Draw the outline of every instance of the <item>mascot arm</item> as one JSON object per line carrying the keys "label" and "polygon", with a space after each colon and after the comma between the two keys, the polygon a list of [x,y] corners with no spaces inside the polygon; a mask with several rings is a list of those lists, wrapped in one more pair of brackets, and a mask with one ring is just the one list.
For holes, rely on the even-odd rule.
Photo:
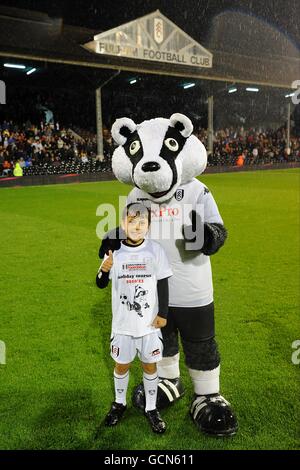
{"label": "mascot arm", "polygon": [[203,254],[207,255],[207,256],[215,254],[224,244],[226,240],[227,236],[227,232],[220,214],[216,203],[211,193],[207,187],[205,187],[200,200],[198,201],[204,205],[204,242],[201,250]]}
{"label": "mascot arm", "polygon": [[108,286],[109,282],[109,272],[104,272],[100,270],[98,271],[96,278],[96,285],[101,289],[102,289]]}
{"label": "mascot arm", "polygon": [[106,233],[102,241],[101,245],[99,249],[99,257],[100,259],[104,258],[105,253],[106,254],[108,255],[109,250],[114,251],[119,249],[121,245],[121,240],[125,239],[126,237],[124,232],[121,227],[118,227]]}
{"label": "mascot arm", "polygon": [[225,243],[227,236],[227,232],[215,201],[209,190],[206,187],[197,200],[196,207],[199,206],[203,207],[204,219],[196,210],[192,210],[190,214],[192,225],[188,226],[184,226],[184,239],[191,244],[189,249],[195,251],[199,251],[208,256],[215,254]]}
{"label": "mascot arm", "polygon": [[[101,245],[99,249],[99,257],[101,260],[104,256],[110,250],[114,251],[119,249],[121,245],[121,240],[126,239],[125,233],[121,227],[116,227],[116,228],[107,232],[105,236],[102,241]],[[131,202],[136,202],[135,191],[134,187],[127,196],[126,205],[133,203]]]}
{"label": "mascot arm", "polygon": [[192,210],[190,215],[191,217],[192,225],[186,226],[183,227],[183,232],[186,242],[191,244],[189,248],[192,251],[200,251],[205,255],[209,256],[217,252],[223,245],[227,237],[227,231],[223,224],[218,222],[203,222],[202,217],[194,210]]}

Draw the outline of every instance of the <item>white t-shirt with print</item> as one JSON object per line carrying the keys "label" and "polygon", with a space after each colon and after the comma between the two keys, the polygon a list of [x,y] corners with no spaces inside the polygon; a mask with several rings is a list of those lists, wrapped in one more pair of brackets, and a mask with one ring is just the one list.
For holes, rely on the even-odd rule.
{"label": "white t-shirt with print", "polygon": [[108,277],[112,280],[112,334],[123,334],[138,337],[151,333],[157,329],[151,325],[158,312],[157,281],[172,276],[172,272],[166,255],[163,248],[157,242],[145,239],[143,243],[138,246],[130,247],[121,242],[121,248],[113,253],[113,265]]}

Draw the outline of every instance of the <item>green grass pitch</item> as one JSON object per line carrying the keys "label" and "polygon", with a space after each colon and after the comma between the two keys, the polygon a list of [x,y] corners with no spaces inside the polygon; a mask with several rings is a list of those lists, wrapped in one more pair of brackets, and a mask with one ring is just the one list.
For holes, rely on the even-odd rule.
{"label": "green grass pitch", "polygon": [[[0,366],[0,449],[210,449],[299,449],[299,417],[300,413],[299,366],[292,364],[292,342],[299,338],[299,169],[205,175],[201,179],[212,191],[229,232],[228,241],[221,251],[212,258],[215,293],[217,338],[222,358],[221,377],[222,393],[232,404],[238,416],[240,429],[235,437],[228,439],[207,438],[198,432],[188,416],[188,410],[192,395],[192,387],[182,358],[181,370],[186,389],[186,396],[173,407],[162,413],[169,427],[165,435],[157,436],[152,433],[144,417],[130,406],[125,418],[116,429],[105,429],[101,423],[113,397],[112,361],[109,355],[110,315],[110,289],[101,292],[95,285],[95,274],[99,264],[97,254],[100,241],[96,236],[96,207],[105,202],[118,206],[118,194],[126,195],[130,188],[117,182],[107,182],[0,189],[0,235],[1,257],[0,339],[6,343],[6,364]],[[143,376],[137,359],[131,373],[129,394]]]}

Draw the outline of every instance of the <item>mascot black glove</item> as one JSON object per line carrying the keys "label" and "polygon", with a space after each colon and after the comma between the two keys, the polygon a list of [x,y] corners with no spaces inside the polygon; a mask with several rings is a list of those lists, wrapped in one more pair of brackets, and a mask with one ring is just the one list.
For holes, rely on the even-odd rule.
{"label": "mascot black glove", "polygon": [[203,223],[201,216],[194,210],[192,210],[190,216],[192,221],[192,225],[183,227],[183,233],[185,241],[190,244],[189,250],[194,251],[200,251],[204,254],[208,256],[216,253],[219,249],[224,244],[227,237],[227,231],[225,227],[221,224],[217,223]]}
{"label": "mascot black glove", "polygon": [[218,251],[224,244],[227,237],[227,231],[225,227],[221,224],[217,223],[204,223],[204,243],[201,252],[207,256],[212,255]]}
{"label": "mascot black glove", "polygon": [[121,246],[121,240],[126,239],[126,237],[125,233],[121,227],[118,227],[114,229],[106,233],[106,234],[102,241],[101,245],[99,249],[99,257],[100,259],[104,258],[105,253],[106,254],[108,255],[109,250],[113,251],[118,250]]}

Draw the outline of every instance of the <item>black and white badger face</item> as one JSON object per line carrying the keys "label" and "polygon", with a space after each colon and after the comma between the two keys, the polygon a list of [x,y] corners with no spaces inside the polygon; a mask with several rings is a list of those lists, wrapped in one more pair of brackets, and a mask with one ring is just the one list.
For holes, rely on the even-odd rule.
{"label": "black and white badger face", "polygon": [[181,114],[177,113],[172,115],[170,119],[158,118],[145,121],[138,125],[128,118],[117,119],[112,127],[112,136],[119,146],[114,152],[112,160],[112,166],[115,176],[121,181],[128,184],[132,184],[149,194],[150,199],[159,203],[171,198],[180,184],[187,182],[204,171],[207,161],[206,150],[198,138],[192,134],[193,126],[189,118]]}
{"label": "black and white badger face", "polygon": [[135,292],[134,299],[136,300],[140,300],[144,297],[145,297],[148,292],[148,291],[144,289],[140,286],[135,286]]}

